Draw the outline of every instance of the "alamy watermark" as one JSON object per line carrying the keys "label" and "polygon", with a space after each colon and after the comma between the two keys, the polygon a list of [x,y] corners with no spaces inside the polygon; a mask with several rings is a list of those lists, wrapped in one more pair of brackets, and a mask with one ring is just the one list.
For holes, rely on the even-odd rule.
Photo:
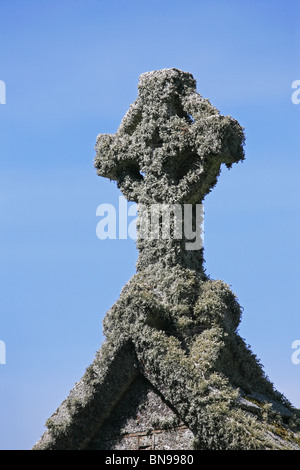
{"label": "alamy watermark", "polygon": [[0,80],[0,104],[6,104],[6,85],[4,81]]}
{"label": "alamy watermark", "polygon": [[300,80],[294,80],[292,83],[292,89],[296,89],[295,90],[292,94],[291,99],[293,104],[299,104],[300,102]]}
{"label": "alamy watermark", "polygon": [[2,363],[2,365],[6,364],[6,345],[4,341],[0,340],[0,366]]}
{"label": "alamy watermark", "polygon": [[[204,231],[204,210],[202,204],[152,204],[148,206],[141,204],[133,204],[128,207],[127,201],[123,196],[119,196],[119,206],[117,210],[113,204],[101,204],[97,207],[96,216],[101,218],[96,227],[96,233],[98,238],[102,240],[107,239],[125,239],[130,238],[136,240],[138,235],[139,239],[157,240],[158,239],[185,239],[185,250],[198,250],[203,247]],[[128,217],[135,217],[135,218],[128,223]]]}
{"label": "alamy watermark", "polygon": [[293,350],[294,348],[295,350],[292,354],[291,359],[293,364],[297,365],[300,364],[300,340],[294,340],[291,346]]}

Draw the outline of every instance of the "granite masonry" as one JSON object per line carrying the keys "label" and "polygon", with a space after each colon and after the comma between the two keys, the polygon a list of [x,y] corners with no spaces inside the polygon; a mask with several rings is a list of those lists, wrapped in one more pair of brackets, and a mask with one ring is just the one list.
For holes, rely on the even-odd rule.
{"label": "granite masonry", "polygon": [[[137,246],[139,253],[135,274],[124,287],[119,298],[107,313],[103,321],[105,340],[91,365],[64,401],[46,423],[47,430],[33,448],[37,450],[118,450],[182,450],[205,450],[300,449],[299,413],[269,380],[257,358],[238,333],[242,309],[230,287],[223,281],[210,279],[203,266],[203,247],[196,250],[186,248],[187,236],[148,239],[141,236],[142,210],[137,223]],[[229,168],[244,159],[244,129],[231,116],[222,116],[216,108],[196,91],[196,81],[190,73],[173,68],[144,73],[139,79],[137,99],[130,107],[115,134],[101,134],[97,137],[95,164],[99,176],[114,180],[126,199],[146,208],[159,204],[190,206],[192,225],[196,222],[196,208],[217,183],[222,164]]]}

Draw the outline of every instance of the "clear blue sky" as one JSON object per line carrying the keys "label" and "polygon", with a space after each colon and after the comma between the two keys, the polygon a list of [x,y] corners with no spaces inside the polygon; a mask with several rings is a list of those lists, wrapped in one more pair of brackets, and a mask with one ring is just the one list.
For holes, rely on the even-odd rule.
{"label": "clear blue sky", "polygon": [[207,273],[230,284],[244,309],[240,333],[261,361],[268,376],[296,407],[300,407],[300,367],[291,362],[292,342],[300,338],[299,303],[299,245],[300,231],[299,208],[299,134],[300,106],[291,103],[291,83],[300,78],[298,51],[299,1],[269,0],[190,0],[186,3],[175,0],[1,0],[0,79],[6,82],[6,105],[0,105],[0,217],[0,257],[1,263],[0,338],[6,345],[6,364],[0,364],[0,449],[30,449],[43,432],[45,422],[65,398],[91,362],[102,341],[102,319],[134,272],[137,253],[133,240],[99,240],[96,236],[96,207],[103,202],[117,204],[120,193],[115,184],[98,177],[93,167],[94,145],[98,133],[115,132],[128,107],[136,99],[138,78],[141,73],[157,69],[175,67],[192,73],[196,79],[198,91],[224,114],[230,114],[246,128],[246,161],[221,174],[218,185],[205,201],[205,256]]}

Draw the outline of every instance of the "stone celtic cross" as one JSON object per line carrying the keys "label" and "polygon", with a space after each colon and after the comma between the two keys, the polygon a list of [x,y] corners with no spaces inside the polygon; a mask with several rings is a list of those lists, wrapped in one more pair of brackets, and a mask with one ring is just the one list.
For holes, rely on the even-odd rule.
{"label": "stone celtic cross", "polygon": [[[157,204],[167,204],[194,205],[202,203],[205,196],[216,183],[222,162],[228,167],[244,158],[243,146],[244,140],[243,130],[237,121],[228,116],[221,116],[218,110],[214,107],[196,91],[196,82],[191,74],[172,68],[141,74],[138,86],[139,93],[138,97],[125,116],[116,134],[100,134],[97,139],[95,165],[99,175],[116,181],[125,198],[147,207]],[[146,240],[138,236],[137,244],[139,251],[138,269],[142,269],[149,265],[157,262],[167,267],[178,263],[186,267],[202,271],[202,249],[188,252],[185,248],[186,239]],[[192,216],[195,220],[195,210]]]}
{"label": "stone celtic cross", "polygon": [[[300,427],[298,417],[284,396],[278,393],[265,375],[259,361],[237,332],[242,310],[235,295],[226,283],[206,277],[202,267],[203,249],[187,250],[186,241],[190,239],[185,232],[183,238],[173,236],[146,239],[142,236],[143,208],[164,205],[195,209],[192,222],[197,224],[197,207],[216,183],[222,162],[227,166],[244,159],[243,145],[244,139],[243,130],[234,118],[222,116],[210,103],[196,92],[196,84],[192,75],[173,68],[143,74],[140,78],[138,98],[128,111],[115,135],[102,134],[97,138],[95,164],[99,175],[115,180],[126,198],[138,204],[137,244],[139,251],[137,271],[123,288],[118,299],[103,318],[104,341],[93,362],[65,400],[47,422],[48,428],[34,449],[119,450],[145,449],[170,450],[225,450],[300,449]],[[171,229],[177,229],[176,217],[180,219],[176,211]],[[161,212],[160,229],[165,214]]]}

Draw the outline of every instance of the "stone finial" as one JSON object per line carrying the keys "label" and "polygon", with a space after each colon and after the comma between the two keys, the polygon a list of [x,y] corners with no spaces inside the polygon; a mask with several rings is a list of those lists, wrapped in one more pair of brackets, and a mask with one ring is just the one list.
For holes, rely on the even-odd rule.
{"label": "stone finial", "polygon": [[139,96],[124,117],[116,134],[100,134],[97,139],[95,165],[99,175],[116,181],[123,194],[129,200],[144,204],[163,203],[168,204],[201,203],[204,197],[216,183],[222,162],[229,167],[234,163],[244,159],[243,145],[244,141],[243,130],[237,121],[228,116],[221,116],[218,110],[214,107],[196,91],[196,82],[192,74],[171,68],[141,74],[138,86]]}
{"label": "stone finial", "polygon": [[[219,280],[211,280],[201,271],[202,249],[188,251],[184,240],[166,239],[143,240],[140,232],[137,242],[139,250],[138,270],[124,287],[119,298],[106,314],[103,323],[105,339],[93,362],[65,400],[47,422],[47,430],[33,449],[47,450],[130,450],[134,449],[177,450],[183,449],[210,450],[300,450],[299,414],[282,394],[277,392],[265,374],[260,363],[237,331],[242,311],[235,295],[227,284]],[[100,175],[116,180],[120,188],[129,199],[147,207],[165,204],[196,208],[215,183],[223,162],[228,166],[244,158],[242,128],[232,118],[223,116],[195,91],[195,81],[190,74],[174,69],[146,73],[140,77],[138,98],[126,115],[115,135],[99,135],[97,145],[96,166]]]}

